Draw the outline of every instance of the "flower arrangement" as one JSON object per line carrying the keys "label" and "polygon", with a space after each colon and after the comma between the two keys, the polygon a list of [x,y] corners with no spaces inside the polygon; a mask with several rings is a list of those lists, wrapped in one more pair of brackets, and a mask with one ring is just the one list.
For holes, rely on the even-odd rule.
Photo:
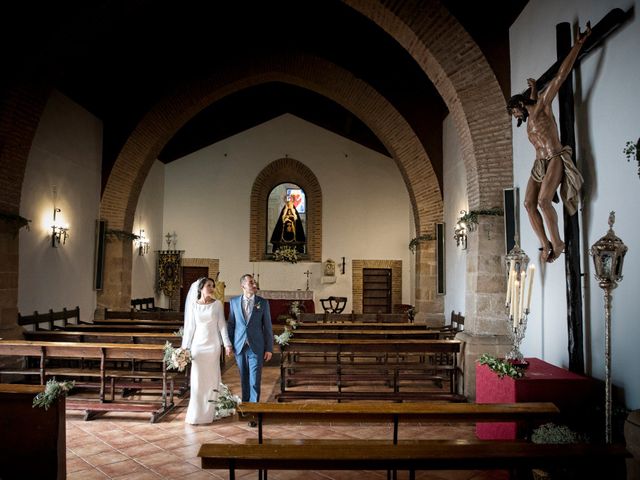
{"label": "flower arrangement", "polygon": [[278,335],[274,335],[274,339],[280,346],[284,346],[288,345],[289,341],[293,336],[293,330],[297,329],[298,323],[295,319],[291,318],[286,318],[286,325],[282,334]]}
{"label": "flower arrangement", "polygon": [[[217,418],[221,418],[235,414],[242,402],[241,398],[233,394],[228,386],[220,382],[219,389],[213,390],[218,393],[217,401],[215,399],[215,415]],[[214,402],[212,399],[210,402]]]}
{"label": "flower arrangement", "polygon": [[476,229],[478,222],[478,216],[503,216],[504,212],[501,208],[495,207],[490,209],[472,210],[468,212],[464,211],[465,213],[458,219],[457,223],[461,223],[466,225],[469,231],[473,231]]}
{"label": "flower arrangement", "polygon": [[413,238],[409,243],[409,250],[413,253],[415,253],[417,249],[419,243],[427,241],[435,240],[436,238],[434,235],[430,234],[424,234]]}
{"label": "flower arrangement", "polygon": [[533,430],[531,437],[531,442],[539,444],[563,444],[578,443],[585,440],[579,433],[575,432],[565,425],[559,425],[551,422],[542,425]]}
{"label": "flower arrangement", "polygon": [[164,357],[163,359],[169,370],[176,370],[180,372],[184,371],[191,361],[191,353],[189,349],[175,348],[167,341],[164,347]]}
{"label": "flower arrangement", "polygon": [[482,365],[486,365],[492,370],[497,373],[500,378],[502,378],[506,375],[513,378],[520,378],[524,376],[524,373],[521,368],[518,368],[511,363],[498,359],[488,354],[482,354],[478,362]]}
{"label": "flower arrangement", "polygon": [[297,263],[298,259],[298,253],[296,248],[288,246],[280,246],[274,253],[274,260],[283,262],[285,261],[291,263]]}
{"label": "flower arrangement", "polygon": [[289,312],[293,317],[297,319],[300,314],[304,309],[304,308],[303,304],[299,301],[295,300],[290,303],[289,310]]}
{"label": "flower arrangement", "polygon": [[173,331],[173,335],[180,337],[183,337],[184,335],[184,327],[181,326],[178,331],[174,332]]}
{"label": "flower arrangement", "polygon": [[46,410],[50,407],[59,396],[67,394],[75,385],[75,381],[66,381],[58,382],[54,378],[47,381],[44,392],[39,393],[34,399],[33,402],[32,407],[40,407]]}

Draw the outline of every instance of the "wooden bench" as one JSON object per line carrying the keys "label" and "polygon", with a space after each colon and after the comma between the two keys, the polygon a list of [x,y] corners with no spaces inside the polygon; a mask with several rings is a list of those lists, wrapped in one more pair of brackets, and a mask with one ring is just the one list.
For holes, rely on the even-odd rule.
{"label": "wooden bench", "polygon": [[0,451],[0,477],[8,479],[27,478],[57,479],[61,480],[66,478],[66,448],[65,397],[59,397],[48,409],[31,407],[34,397],[45,390],[43,386],[35,385],[0,384],[0,407],[2,417],[0,421],[0,437],[4,439]]}
{"label": "wooden bench", "polygon": [[102,323],[98,324],[93,323],[89,324],[74,325],[70,325],[66,327],[69,331],[84,332],[114,332],[137,333],[141,333],[145,332],[150,333],[165,333],[170,334],[178,331],[182,324],[177,325],[172,322],[165,322],[158,324],[137,324],[132,322],[132,324],[111,323],[105,324]]}
{"label": "wooden bench", "polygon": [[324,329],[313,329],[297,328],[293,334],[297,339],[310,338],[364,339],[439,339],[440,332],[436,330],[429,330],[425,329],[415,330],[393,329],[334,329],[329,326]]}
{"label": "wooden bench", "polygon": [[258,442],[263,443],[263,424],[289,424],[310,422],[343,422],[350,423],[368,421],[393,423],[393,443],[398,443],[399,421],[440,422],[492,422],[515,421],[522,422],[529,426],[533,426],[536,422],[551,421],[561,413],[553,403],[545,402],[495,404],[411,402],[407,403],[369,403],[363,402],[323,404],[315,403],[262,403],[248,402],[240,405],[238,416],[249,417],[256,421],[258,428]]}
{"label": "wooden bench", "polygon": [[[84,410],[86,420],[106,411],[142,411],[151,413],[151,423],[158,420],[173,408],[173,376],[167,373],[166,366],[162,360],[164,355],[164,345],[144,344],[134,344],[32,341],[20,340],[0,340],[0,355],[32,357],[39,358],[39,367],[34,369],[5,369],[0,371],[3,374],[34,375],[39,377],[40,384],[44,384],[49,377],[79,378],[92,377],[98,380],[99,395],[96,399],[82,399],[68,398],[67,409]],[[161,402],[113,402],[113,387],[116,379],[136,379],[138,388],[144,388],[144,380],[157,380],[161,382]],[[153,361],[161,363],[163,369],[159,372],[106,369],[107,361],[127,361]],[[99,368],[49,368],[48,363],[52,359],[72,359],[93,360],[99,362]],[[111,384],[111,401],[105,398],[107,379]]]}
{"label": "wooden bench", "polygon": [[351,323],[358,322],[381,323],[404,323],[409,324],[409,316],[405,313],[395,313],[387,314],[383,313],[363,314],[357,314],[353,313],[349,314],[323,313],[325,314],[307,313],[300,313],[300,321],[310,323],[314,322],[333,323],[342,323],[347,322]]}
{"label": "wooden bench", "polygon": [[155,306],[155,301],[154,297],[144,297],[146,298],[131,299],[131,309],[138,311],[154,311],[152,312],[161,311],[167,311],[167,309]]}
{"label": "wooden bench", "polygon": [[329,442],[325,444],[203,444],[198,453],[203,469],[228,469],[230,479],[235,480],[235,469],[309,470],[408,470],[412,480],[416,470],[493,470],[567,467],[576,469],[584,475],[576,478],[592,478],[625,479],[625,460],[629,455],[624,445],[572,444],[554,445],[529,443],[516,441],[422,440],[403,444],[377,444],[373,442]]}
{"label": "wooden bench", "polygon": [[132,310],[118,311],[106,309],[105,312],[105,319],[128,320],[146,320],[159,322],[164,321],[168,321],[183,322],[184,314],[183,312],[169,311],[146,311]]}
{"label": "wooden bench", "polygon": [[[405,401],[410,400],[436,400],[464,401],[464,397],[456,393],[456,381],[458,373],[456,355],[460,350],[461,341],[453,340],[408,339],[401,342],[394,339],[300,339],[293,337],[286,346],[281,346],[281,392],[275,397],[280,401],[318,398],[340,400],[352,399]],[[442,372],[449,378],[449,392],[436,392],[423,390],[409,391],[399,389],[403,381],[430,381],[443,382]],[[329,382],[338,389],[318,391],[286,390],[301,381]],[[390,386],[389,391],[371,390],[350,391],[342,389],[349,383],[364,382],[368,385],[381,381]],[[442,365],[430,361],[436,353],[452,356],[452,364]]]}
{"label": "wooden bench", "polygon": [[[83,323],[80,319],[80,311],[78,305],[73,309],[68,310],[64,307],[62,311],[54,312],[51,308],[48,313],[40,313],[34,310],[34,314],[26,316],[18,313],[18,325],[23,326],[34,325],[36,330],[43,329],[44,326],[50,330],[59,327],[63,327],[71,324],[75,325]],[[62,322],[62,325],[55,323],[57,322]]]}
{"label": "wooden bench", "polygon": [[451,315],[451,319],[450,324],[445,326],[440,329],[442,333],[440,338],[447,339],[454,338],[456,334],[464,330],[464,325],[465,317],[459,311],[457,314],[452,309]]}

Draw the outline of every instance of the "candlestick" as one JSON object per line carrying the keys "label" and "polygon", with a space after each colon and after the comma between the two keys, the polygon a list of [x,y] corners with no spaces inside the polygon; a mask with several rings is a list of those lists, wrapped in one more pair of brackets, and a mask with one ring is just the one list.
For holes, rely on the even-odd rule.
{"label": "candlestick", "polygon": [[530,265],[529,267],[529,271],[528,276],[529,277],[528,288],[527,296],[526,311],[528,312],[530,311],[530,307],[532,292],[533,283],[533,279],[535,271],[535,267],[534,265]]}

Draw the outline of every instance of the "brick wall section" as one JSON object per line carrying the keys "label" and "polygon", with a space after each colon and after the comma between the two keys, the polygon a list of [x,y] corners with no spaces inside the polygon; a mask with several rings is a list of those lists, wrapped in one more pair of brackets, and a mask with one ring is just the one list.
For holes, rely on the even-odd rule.
{"label": "brick wall section", "polygon": [[383,0],[374,2],[370,0],[342,0],[347,4],[376,23],[400,43],[416,61],[429,77],[447,105],[456,126],[467,173],[469,207],[473,209],[493,207],[502,204],[501,192],[512,184],[512,153],[510,117],[506,114],[505,101],[494,73],[477,45],[455,18],[449,13],[439,0]]}
{"label": "brick wall section", "polygon": [[307,252],[310,262],[322,262],[322,191],[316,176],[307,166],[296,160],[289,158],[281,158],[271,163],[260,172],[254,182],[251,193],[250,210],[250,250],[249,254],[251,262],[268,260],[265,250],[267,220],[266,215],[267,211],[266,207],[269,194],[277,185],[287,182],[296,184],[304,190],[307,201],[307,229],[306,233],[307,243]]}
{"label": "brick wall section", "polygon": [[352,260],[352,292],[353,296],[352,303],[352,309],[354,313],[363,313],[363,270],[366,268],[384,268],[391,269],[392,277],[392,305],[402,304],[402,260]]}
{"label": "brick wall section", "polygon": [[[51,90],[47,86],[26,85],[5,92],[0,97],[0,212],[11,214],[20,214],[21,191],[28,157],[39,121]],[[21,328],[17,326],[19,262],[19,233],[14,224],[0,221],[0,338],[21,338]]]}
{"label": "brick wall section", "polygon": [[[321,59],[308,56],[285,55],[276,57],[257,59],[242,63],[244,67],[220,68],[217,73],[208,78],[176,89],[176,94],[165,99],[148,112],[135,129],[120,153],[109,178],[101,202],[101,218],[109,221],[109,228],[132,230],[135,209],[142,184],[151,166],[166,143],[188,120],[212,103],[230,94],[252,86],[274,81],[284,82],[310,89],[339,103],[367,124],[384,144],[398,165],[408,190],[418,233],[433,232],[435,222],[442,221],[442,198],[437,179],[425,150],[409,125],[385,98],[372,88],[350,73]],[[113,285],[105,285],[105,291],[99,295],[99,301],[105,302],[114,296],[108,291]],[[122,276],[131,276],[131,265],[122,264]],[[107,269],[120,268],[120,263],[107,263]],[[126,291],[122,289],[122,295],[131,296]],[[130,302],[128,297],[120,303]]]}

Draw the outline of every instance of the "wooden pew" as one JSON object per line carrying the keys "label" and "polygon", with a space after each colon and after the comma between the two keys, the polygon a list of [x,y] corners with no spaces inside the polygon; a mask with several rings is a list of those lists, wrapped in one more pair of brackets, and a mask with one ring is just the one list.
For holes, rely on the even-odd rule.
{"label": "wooden pew", "polygon": [[244,418],[249,417],[256,421],[258,428],[258,442],[263,443],[263,426],[265,422],[269,424],[298,424],[308,422],[354,423],[368,421],[393,423],[393,443],[398,443],[399,421],[438,422],[488,422],[519,421],[531,426],[537,422],[550,421],[558,417],[561,411],[551,402],[542,402],[499,404],[451,403],[414,402],[404,403],[373,403],[361,402],[339,403],[263,403],[248,402],[240,404],[238,416]]}
{"label": "wooden pew", "polygon": [[310,323],[318,322],[329,323],[353,323],[357,322],[380,323],[397,323],[410,324],[408,314],[404,313],[396,313],[386,314],[382,313],[366,314],[355,314],[357,313],[346,314],[324,313],[325,314],[307,313],[300,313],[300,321]]}
{"label": "wooden pew", "polygon": [[204,469],[229,469],[229,478],[235,480],[235,469],[315,470],[408,470],[412,480],[416,470],[493,470],[567,467],[577,469],[583,475],[576,478],[593,478],[624,479],[625,458],[629,456],[624,445],[572,444],[555,445],[530,443],[514,441],[432,440],[423,440],[396,445],[367,442],[328,442],[324,444],[203,444],[198,453]]}
{"label": "wooden pew", "polygon": [[125,332],[93,331],[88,329],[83,331],[65,330],[40,330],[32,332],[24,332],[24,336],[26,340],[37,341],[50,341],[102,343],[155,344],[159,344],[163,345],[168,341],[173,345],[177,347],[181,344],[181,337],[172,333],[160,332],[141,332],[135,331]]}
{"label": "wooden pew", "polygon": [[[316,398],[342,400],[392,400],[396,401],[440,399],[454,401],[463,401],[464,397],[456,393],[456,382],[458,373],[456,354],[460,352],[461,341],[453,340],[408,339],[400,342],[394,339],[300,339],[293,337],[286,346],[281,346],[281,390],[277,397],[278,401]],[[399,389],[403,380],[422,381],[428,380],[443,381],[442,372],[448,373],[450,388],[449,392],[408,391]],[[338,389],[318,391],[287,390],[287,387],[300,380],[304,380],[331,382]],[[364,382],[368,384],[381,381],[389,383],[391,387],[389,391],[352,391],[344,390],[345,383]],[[452,364],[442,365],[429,361],[435,354],[446,354],[452,357]],[[316,355],[319,360],[309,360],[309,355]],[[376,357],[373,361],[359,356]]]}
{"label": "wooden pew", "polygon": [[65,397],[60,397],[48,409],[32,407],[33,398],[44,390],[44,386],[34,385],[0,384],[0,436],[3,440],[0,450],[0,477],[4,479],[66,479],[66,446]]}
{"label": "wooden pew", "polygon": [[69,331],[84,332],[114,332],[137,333],[141,333],[145,332],[150,333],[165,333],[170,334],[179,330],[181,325],[177,326],[172,323],[167,324],[162,323],[160,324],[139,325],[135,324],[131,325],[125,324],[87,324],[68,326]]}
{"label": "wooden pew", "polygon": [[415,331],[419,332],[424,330],[430,331],[439,332],[439,329],[430,329],[424,324],[406,323],[408,324],[391,323],[363,322],[353,322],[331,323],[330,324],[311,322],[298,322],[296,330],[320,330],[327,329],[338,330],[336,329],[345,330],[372,329],[380,330],[389,329],[394,330]]}
{"label": "wooden pew", "polygon": [[307,339],[314,338],[321,339],[325,338],[348,339],[394,339],[398,340],[411,339],[439,339],[440,332],[436,330],[428,330],[424,329],[420,330],[388,329],[334,329],[330,328],[322,329],[313,329],[297,328],[294,333],[295,338],[300,339],[306,338]]}
{"label": "wooden pew", "polygon": [[[42,386],[48,378],[54,376],[66,378],[75,378],[92,377],[98,379],[99,387],[98,399],[80,399],[68,398],[67,408],[73,410],[84,410],[86,420],[106,411],[138,411],[151,413],[151,423],[158,420],[173,408],[173,376],[167,373],[166,366],[162,361],[164,354],[164,345],[146,344],[90,343],[78,342],[57,342],[14,340],[0,340],[0,355],[22,356],[39,358],[39,369],[1,370],[0,373],[9,374],[37,375]],[[117,402],[113,401],[113,381],[116,379],[161,380],[162,394],[161,402],[133,402],[127,401]],[[160,362],[162,366],[162,372],[120,370],[108,370],[105,365],[109,361],[127,361],[142,361],[146,360]],[[49,368],[47,362],[51,359],[73,359],[94,360],[99,362],[99,369],[74,368]],[[111,383],[111,401],[105,398],[107,378]],[[143,388],[143,384],[137,384]]]}
{"label": "wooden pew", "polygon": [[[34,325],[36,330],[42,329],[45,325],[50,331],[57,327],[73,324],[74,325],[85,323],[80,321],[80,311],[78,305],[73,309],[68,310],[64,307],[62,311],[54,312],[51,308],[48,313],[40,313],[35,310],[33,315],[25,316],[18,313],[18,325],[23,326]],[[62,322],[62,325],[56,325],[56,322]]]}
{"label": "wooden pew", "polygon": [[106,309],[105,312],[105,319],[116,319],[141,320],[164,321],[183,321],[184,314],[183,312],[169,311],[143,311],[133,310],[117,311]]}
{"label": "wooden pew", "polygon": [[177,330],[184,325],[182,320],[177,321],[173,320],[164,320],[160,321],[154,320],[144,320],[140,319],[136,320],[124,319],[97,319],[93,321],[92,325],[121,326],[145,326],[172,327]]}

